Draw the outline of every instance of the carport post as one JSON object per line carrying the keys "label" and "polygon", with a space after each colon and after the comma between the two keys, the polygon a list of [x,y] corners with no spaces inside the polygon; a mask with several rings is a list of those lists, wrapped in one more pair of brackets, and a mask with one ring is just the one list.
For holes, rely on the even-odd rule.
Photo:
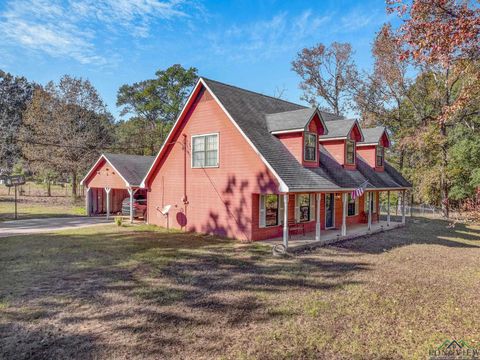
{"label": "carport post", "polygon": [[129,204],[130,210],[130,223],[133,223],[133,198],[134,192],[132,188],[128,188],[128,192],[130,196],[130,200]]}
{"label": "carport post", "polygon": [[405,224],[405,190],[402,190],[402,224]]}
{"label": "carport post", "polygon": [[390,226],[390,191],[387,191],[387,226]]}
{"label": "carport post", "polygon": [[86,189],[85,197],[86,215],[87,217],[91,216],[90,202],[90,189],[88,186]]}
{"label": "carport post", "polygon": [[111,188],[106,187],[105,190],[107,196],[106,197],[106,208],[107,208],[106,212],[106,216],[107,220],[109,219],[110,215],[110,195]]}

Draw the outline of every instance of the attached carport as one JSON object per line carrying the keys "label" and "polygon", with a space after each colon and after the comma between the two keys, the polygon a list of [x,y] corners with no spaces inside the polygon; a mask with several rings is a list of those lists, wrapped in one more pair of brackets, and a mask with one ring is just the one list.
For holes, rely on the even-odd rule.
{"label": "attached carport", "polygon": [[154,160],[154,156],[145,156],[118,154],[102,154],[81,182],[85,187],[86,192],[85,199],[87,216],[92,216],[105,215],[108,220],[112,214],[116,214],[122,211],[122,203],[125,198],[129,197],[130,214],[129,215],[130,221],[133,222],[134,214],[134,196],[138,193],[143,193],[144,197],[147,198],[146,190],[142,189],[140,185],[147,172]]}

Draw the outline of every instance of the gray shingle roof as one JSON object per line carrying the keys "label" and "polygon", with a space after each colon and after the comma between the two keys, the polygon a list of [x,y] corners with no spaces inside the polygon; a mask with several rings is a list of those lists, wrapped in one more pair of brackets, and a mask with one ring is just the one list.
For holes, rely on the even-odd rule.
{"label": "gray shingle roof", "polygon": [[306,109],[306,107],[286,101],[242,89],[215,81],[202,78],[241,129],[270,165],[286,184],[290,191],[305,189],[339,189],[339,187],[331,181],[308,168],[303,167],[285,147],[278,138],[270,133],[263,115],[288,111]]}
{"label": "gray shingle roof", "polygon": [[386,130],[384,126],[377,126],[379,127],[369,128],[362,128],[362,132],[364,136],[364,141],[360,143],[370,144],[373,143],[378,143],[380,140],[383,134]]}
{"label": "gray shingle roof", "polygon": [[[205,83],[251,142],[288,187],[289,191],[312,190],[339,190],[343,188],[355,188],[359,186],[368,178],[371,188],[410,187],[409,183],[392,167],[386,164],[384,173],[376,172],[372,169],[362,159],[358,159],[358,170],[345,170],[324,148],[320,145],[320,167],[312,168],[307,168],[301,165],[275,135],[270,134],[270,130],[279,119],[292,126],[296,126],[304,121],[302,116],[314,110],[303,106],[208,79],[202,78]],[[336,137],[347,136],[356,120],[343,119],[341,120],[327,120],[328,136]],[[325,113],[321,111],[322,119],[325,120]],[[283,112],[287,112],[287,116],[279,115]],[[332,115],[332,119],[339,116]]]}
{"label": "gray shingle roof", "polygon": [[339,120],[331,120],[326,123],[327,129],[328,129],[328,133],[324,135],[319,136],[319,139],[340,138],[346,137],[349,133],[356,121],[355,119],[343,119]]}
{"label": "gray shingle roof", "polygon": [[320,111],[322,118],[325,122],[337,120],[345,119],[345,117],[341,115],[338,115],[331,113],[323,111]]}
{"label": "gray shingle roof", "polygon": [[392,188],[411,187],[411,184],[402,177],[400,173],[387,163],[385,161],[385,172],[376,172],[361,156],[357,155],[356,162],[357,166],[357,170],[347,170],[343,168],[323,146],[320,146],[320,158],[321,166],[335,183],[342,187],[351,188],[356,188],[358,187],[368,180],[367,188],[373,189],[378,188]]}
{"label": "gray shingle roof", "polygon": [[102,154],[129,184],[131,186],[139,186],[147,173],[155,158],[154,156],[141,156],[137,155],[115,154],[106,153]]}
{"label": "gray shingle roof", "polygon": [[316,108],[305,108],[297,110],[280,112],[281,113],[266,114],[265,117],[268,128],[270,132],[291,130],[300,129],[305,129],[309,121],[313,116],[316,111]]}

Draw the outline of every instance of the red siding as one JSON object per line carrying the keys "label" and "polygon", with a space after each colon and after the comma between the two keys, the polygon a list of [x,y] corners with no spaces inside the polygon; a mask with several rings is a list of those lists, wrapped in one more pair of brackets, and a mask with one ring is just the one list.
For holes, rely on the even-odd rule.
{"label": "red siding", "polygon": [[[165,205],[173,205],[168,218],[170,227],[246,240],[252,237],[252,193],[278,193],[278,185],[276,180],[259,157],[209,93],[205,91],[199,94],[174,138],[170,147],[153,174],[148,197],[148,222],[165,227],[168,219],[159,212]],[[191,136],[219,132],[219,168],[191,169]],[[183,135],[187,137],[187,163],[184,171],[184,154],[182,147]],[[183,203],[183,185],[186,180],[186,192],[188,204]],[[258,207],[258,201],[253,203]]]}
{"label": "red siding", "polygon": [[[304,152],[305,132],[297,132],[293,133],[278,134],[277,136],[288,150],[293,154],[297,161],[306,167],[319,167],[319,156],[317,155],[316,161],[304,161]],[[324,133],[324,129],[318,115],[315,115],[312,119],[308,125],[308,131],[321,135]]]}
{"label": "red siding", "polygon": [[287,149],[291,152],[298,162],[303,163],[303,132],[297,132],[295,133],[291,133],[281,134],[277,135],[280,140]]}
{"label": "red siding", "polygon": [[333,140],[331,141],[326,141],[322,143],[324,147],[335,159],[339,164],[344,165],[345,163],[345,140]]}
{"label": "red siding", "polygon": [[[336,161],[340,164],[346,169],[352,170],[356,169],[356,160],[354,164],[346,164],[346,140],[331,140],[329,141],[321,141],[321,143],[330,154],[334,157]],[[349,135],[349,139],[354,140],[357,142],[361,140],[360,130],[357,125],[355,125]],[[355,149],[358,150],[358,148]],[[356,157],[356,151],[355,154]]]}
{"label": "red siding", "polygon": [[367,146],[363,146],[357,147],[357,153],[373,168],[377,171],[384,171],[384,166],[376,166],[376,146],[374,145],[369,145]]}
{"label": "red siding", "polygon": [[85,181],[85,184],[87,187],[104,188],[108,187],[114,189],[127,189],[126,183],[121,177],[106,160],[102,159],[95,170],[92,174],[90,178]]}

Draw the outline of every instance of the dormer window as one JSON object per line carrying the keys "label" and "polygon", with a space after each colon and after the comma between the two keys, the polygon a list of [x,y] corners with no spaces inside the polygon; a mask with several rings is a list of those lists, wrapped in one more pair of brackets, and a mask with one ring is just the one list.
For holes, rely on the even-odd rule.
{"label": "dormer window", "polygon": [[384,147],[379,145],[377,146],[376,147],[376,166],[379,167],[383,166],[384,162]]}
{"label": "dormer window", "polygon": [[351,164],[351,165],[355,164],[355,141],[353,140],[346,140],[346,164]]}
{"label": "dormer window", "polygon": [[317,138],[317,134],[308,132],[305,132],[304,145],[304,160],[307,161],[316,161],[317,159],[317,149],[318,143]]}

